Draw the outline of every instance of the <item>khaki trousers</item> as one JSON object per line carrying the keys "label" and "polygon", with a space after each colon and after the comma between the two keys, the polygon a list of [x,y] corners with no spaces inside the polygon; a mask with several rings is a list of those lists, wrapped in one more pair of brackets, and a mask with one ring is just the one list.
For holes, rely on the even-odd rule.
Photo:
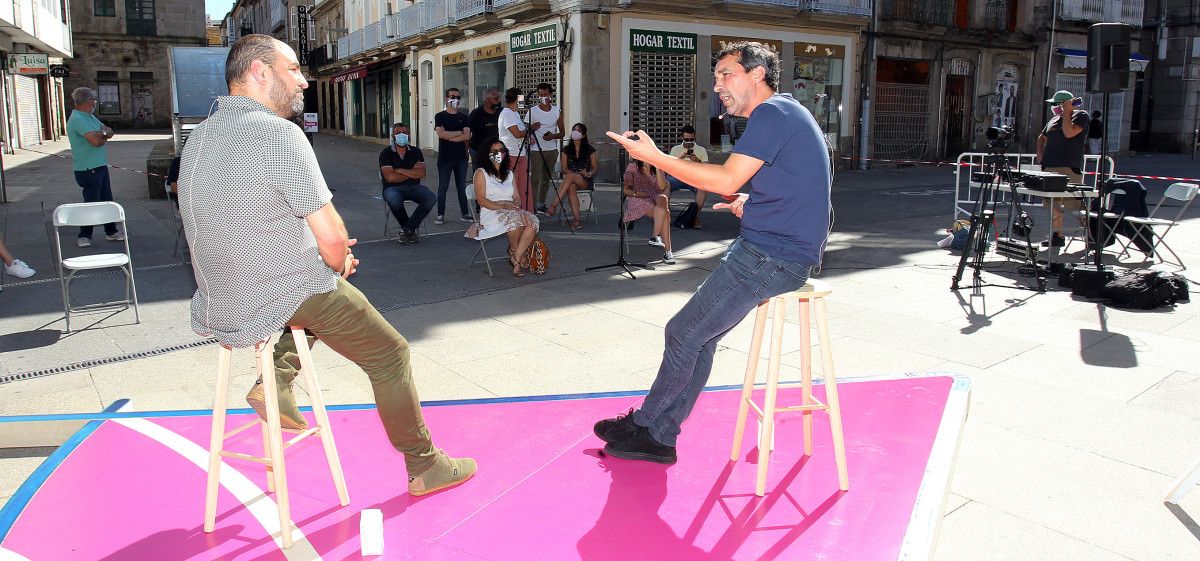
{"label": "khaki trousers", "polygon": [[[372,386],[378,414],[391,444],[404,455],[408,473],[415,476],[432,466],[436,452],[423,418],[415,385],[412,378],[409,343],[388,323],[359,290],[341,278],[334,291],[309,297],[294,314],[287,325],[306,328],[310,349],[317,339],[356,364],[368,375]],[[293,338],[285,334],[275,346],[273,354],[278,384],[291,384],[301,366]]]}

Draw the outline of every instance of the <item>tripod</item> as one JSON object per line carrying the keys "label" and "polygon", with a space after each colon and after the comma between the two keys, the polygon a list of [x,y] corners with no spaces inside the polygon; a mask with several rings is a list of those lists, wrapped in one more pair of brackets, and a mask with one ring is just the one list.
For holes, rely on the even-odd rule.
{"label": "tripod", "polygon": [[[1012,191],[1010,199],[1010,218],[1025,215],[1019,199],[1011,167],[1003,151],[1007,143],[1001,140],[994,140],[989,144],[990,154],[984,158],[985,166],[990,165],[992,169],[981,185],[981,191],[971,216],[967,243],[963,251],[954,275],[952,279],[951,290],[958,290],[960,281],[968,262],[973,270],[972,288],[977,289],[984,286],[981,275],[983,267],[983,261],[987,248],[989,231],[994,223],[996,206],[998,201],[997,188],[1001,178],[1009,178]],[[1022,249],[1026,267],[1032,267],[1036,279],[1038,292],[1045,292],[1047,282],[1044,270],[1036,263],[1036,253],[1030,237],[1032,227],[1027,224],[1023,224],[1022,232],[1024,245]],[[1005,231],[1011,233],[1011,225]]]}
{"label": "tripod", "polygon": [[[637,279],[630,267],[635,267],[645,269],[649,268],[647,263],[642,263],[630,262],[626,260],[626,244],[627,228],[624,220],[624,216],[627,196],[622,185],[620,200],[620,212],[617,219],[617,225],[619,232],[619,244],[618,257],[615,263],[590,267],[585,270],[590,271],[618,267],[622,268],[625,273],[629,275],[631,279]],[[627,153],[622,149],[619,156],[619,165],[620,169],[625,169]]]}
{"label": "tripod", "polygon": [[535,131],[529,130],[532,123],[532,110],[539,105],[535,103],[528,106],[525,117],[526,135],[523,139],[522,149],[518,152],[524,151],[529,162],[526,171],[526,179],[529,190],[529,195],[532,200],[531,205],[536,213],[537,207],[536,194],[534,190],[533,179],[532,148],[529,141],[532,136],[533,145],[537,147],[542,165],[542,169],[555,193],[559,193],[559,183],[554,176],[551,169],[541,154],[543,149],[540,143],[539,134],[544,134],[541,130]]}

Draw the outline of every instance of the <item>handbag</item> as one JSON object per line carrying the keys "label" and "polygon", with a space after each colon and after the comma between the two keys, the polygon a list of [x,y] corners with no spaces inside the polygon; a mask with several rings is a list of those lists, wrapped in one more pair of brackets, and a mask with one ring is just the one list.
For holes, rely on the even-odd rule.
{"label": "handbag", "polygon": [[550,260],[550,253],[545,243],[539,238],[535,238],[528,249],[528,266],[531,272],[541,275],[546,273]]}

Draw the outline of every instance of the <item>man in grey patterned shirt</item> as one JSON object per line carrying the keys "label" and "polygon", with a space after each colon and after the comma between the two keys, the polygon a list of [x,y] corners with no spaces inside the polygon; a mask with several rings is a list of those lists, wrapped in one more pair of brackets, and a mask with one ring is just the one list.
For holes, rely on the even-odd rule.
{"label": "man in grey patterned shirt", "polygon": [[[303,110],[303,90],[308,86],[291,47],[267,35],[247,35],[232,45],[225,65],[230,96],[218,99],[218,110],[192,132],[182,155],[179,183],[180,206],[198,288],[192,300],[192,327],[197,333],[214,335],[223,346],[257,346],[288,325],[306,328],[310,347],[318,339],[362,368],[370,378],[379,415],[391,444],[405,456],[410,495],[422,495],[461,484],[476,472],[476,462],[469,458],[451,458],[434,446],[424,423],[412,374],[408,343],[346,279],[359,263],[350,250],[357,240],[349,238],[304,132],[288,120]],[[286,428],[304,428],[308,425],[297,407],[291,385],[300,366],[292,337],[281,337],[274,350],[282,424]],[[265,413],[262,385],[256,384],[246,399],[262,417]]]}

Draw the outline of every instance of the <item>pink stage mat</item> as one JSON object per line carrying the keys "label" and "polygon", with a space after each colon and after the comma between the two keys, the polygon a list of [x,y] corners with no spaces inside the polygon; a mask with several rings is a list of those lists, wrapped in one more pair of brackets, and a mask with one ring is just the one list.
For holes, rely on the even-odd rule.
{"label": "pink stage mat", "polygon": [[[966,406],[967,380],[938,375],[840,383],[851,489],[839,492],[826,416],[816,413],[814,456],[802,456],[799,414],[780,416],[766,497],[753,496],[757,454],[752,419],[740,461],[728,462],[739,391],[729,390],[703,393],[679,440],[679,463],[669,466],[604,457],[590,427],[596,420],[621,413],[640,402],[641,396],[500,400],[425,406],[424,412],[435,442],[453,455],[475,456],[481,468],[473,480],[456,489],[416,499],[408,495],[402,457],[390,448],[373,408],[358,407],[330,410],[352,504],[340,508],[318,442],[309,440],[288,451],[287,465],[297,543],[285,553],[268,530],[275,506],[261,465],[226,460],[243,478],[222,488],[215,532],[201,530],[209,415],[168,413],[109,416],[63,458],[19,508],[7,505],[9,528],[0,520],[0,560],[60,561],[77,560],[343,560],[360,558],[359,510],[376,507],[384,513],[385,559],[450,560],[891,560],[930,552]],[[232,449],[260,453],[259,430],[248,430],[231,441]],[[783,390],[781,403],[798,396],[798,390]]]}

